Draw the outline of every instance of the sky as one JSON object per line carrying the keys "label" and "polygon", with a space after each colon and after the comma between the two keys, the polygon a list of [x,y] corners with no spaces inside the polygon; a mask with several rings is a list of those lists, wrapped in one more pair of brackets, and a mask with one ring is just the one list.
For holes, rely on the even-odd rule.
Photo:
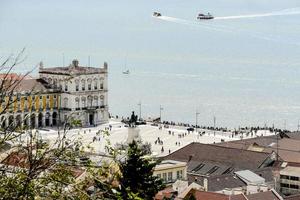
{"label": "sky", "polygon": [[[124,1],[112,0],[108,1],[102,0],[74,1],[0,0],[0,59],[16,53],[25,47],[26,60],[16,69],[19,73],[33,69],[41,60],[47,67],[67,65],[76,57],[82,65],[87,65],[90,56],[90,65],[100,67],[106,61],[109,65],[109,99],[110,113],[122,116],[130,115],[131,110],[138,110],[137,102],[142,101],[143,117],[157,117],[160,104],[164,107],[162,119],[194,123],[196,110],[200,111],[199,124],[211,125],[213,116],[216,116],[218,125],[235,127],[247,125],[273,125],[282,128],[285,121],[289,129],[296,129],[300,115],[299,65],[300,41],[300,2],[296,0],[281,1],[277,0],[219,0],[203,1],[193,0],[189,1],[179,0],[138,0]],[[219,19],[203,22],[196,21],[196,17],[199,12],[209,12]],[[159,20],[151,16],[154,11],[160,11],[164,17]],[[130,70],[130,74],[126,76],[121,71]]]}

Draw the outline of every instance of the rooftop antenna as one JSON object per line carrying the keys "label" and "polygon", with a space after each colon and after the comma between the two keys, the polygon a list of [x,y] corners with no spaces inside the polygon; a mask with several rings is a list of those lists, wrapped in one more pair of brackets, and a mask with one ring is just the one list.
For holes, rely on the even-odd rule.
{"label": "rooftop antenna", "polygon": [[277,134],[276,141],[277,145],[276,146],[276,160],[278,163],[278,158],[279,154],[278,156],[279,150],[279,138],[280,130]]}
{"label": "rooftop antenna", "polygon": [[90,56],[88,56],[88,67],[90,67]]}
{"label": "rooftop antenna", "polygon": [[216,123],[216,117],[214,115],[213,119],[214,127],[214,135],[215,137],[215,133]]}

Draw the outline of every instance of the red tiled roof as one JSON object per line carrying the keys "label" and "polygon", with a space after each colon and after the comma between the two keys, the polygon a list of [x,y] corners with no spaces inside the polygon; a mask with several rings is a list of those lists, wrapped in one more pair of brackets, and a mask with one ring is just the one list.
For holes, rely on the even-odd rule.
{"label": "red tiled roof", "polygon": [[169,187],[165,188],[166,189],[160,191],[156,194],[154,199],[157,200],[162,200],[166,198],[171,198],[174,192],[176,192],[171,188],[173,187]]}
{"label": "red tiled roof", "polygon": [[223,194],[210,192],[206,192],[197,190],[192,190],[187,194],[189,195],[193,194],[194,197],[198,200],[229,200],[229,196]]}
{"label": "red tiled roof", "polygon": [[13,152],[7,156],[1,163],[2,164],[8,165],[11,166],[23,168],[27,168],[29,167],[28,158],[27,154],[19,152]]}

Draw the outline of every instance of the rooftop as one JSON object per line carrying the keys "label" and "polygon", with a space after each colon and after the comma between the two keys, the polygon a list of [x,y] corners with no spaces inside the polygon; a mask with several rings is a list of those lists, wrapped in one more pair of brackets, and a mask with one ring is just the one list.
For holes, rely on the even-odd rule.
{"label": "rooftop", "polygon": [[243,171],[239,171],[235,172],[236,175],[248,184],[254,183],[257,184],[261,184],[265,183],[265,179],[260,176],[249,170],[241,170]]}
{"label": "rooftop", "polygon": [[257,169],[261,167],[270,156],[270,153],[261,152],[257,152],[233,148],[229,148],[210,144],[205,144],[194,142],[164,157],[164,159],[168,159],[181,161],[188,162],[188,165],[190,165],[191,161],[198,162],[205,162],[214,163],[218,169],[221,168],[217,165],[224,166],[234,168],[235,170],[250,169]]}
{"label": "rooftop", "polygon": [[283,175],[294,176],[299,177],[300,175],[300,167],[295,167],[289,166],[280,171],[280,174]]}
{"label": "rooftop", "polygon": [[184,167],[188,164],[186,162],[182,162],[173,160],[163,160],[162,162],[157,165],[156,164],[155,170],[159,170],[168,169],[176,167]]}
{"label": "rooftop", "polygon": [[91,74],[106,73],[107,71],[107,63],[105,62],[103,66],[104,67],[98,68],[94,67],[80,66],[78,60],[74,60],[71,62],[73,63],[68,66],[60,67],[54,67],[44,68],[42,64],[40,64],[39,73],[55,74],[64,75],[76,75]]}

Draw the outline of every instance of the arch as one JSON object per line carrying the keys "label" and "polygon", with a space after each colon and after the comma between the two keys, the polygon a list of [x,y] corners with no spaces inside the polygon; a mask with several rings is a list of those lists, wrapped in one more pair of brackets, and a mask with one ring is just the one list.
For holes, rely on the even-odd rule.
{"label": "arch", "polygon": [[84,97],[81,98],[82,106],[82,107],[86,107],[86,98]]}
{"label": "arch", "polygon": [[63,101],[63,107],[66,108],[68,107],[68,98],[66,96]]}
{"label": "arch", "polygon": [[94,78],[93,83],[94,81],[94,90],[97,90],[98,88],[98,79]]}
{"label": "arch", "polygon": [[87,102],[88,106],[88,107],[92,107],[93,105],[93,97],[92,96],[88,96],[87,100],[88,98],[88,104]]}
{"label": "arch", "polygon": [[100,89],[103,90],[104,88],[104,78],[102,76],[100,79]]}
{"label": "arch", "polygon": [[80,81],[77,79],[76,78],[75,83],[76,91],[79,91],[79,85]]}
{"label": "arch", "polygon": [[14,126],[14,116],[12,115],[10,115],[8,119],[9,124],[8,122],[9,126]]}
{"label": "arch", "polygon": [[1,128],[5,128],[6,126],[6,120],[7,120],[5,116],[1,116]]}
{"label": "arch", "polygon": [[99,102],[98,104],[98,96],[94,96],[94,106],[98,106]]}
{"label": "arch", "polygon": [[45,116],[45,126],[50,126],[50,114],[48,111]]}
{"label": "arch", "polygon": [[52,125],[55,126],[57,125],[57,112],[53,112],[52,117]]}
{"label": "arch", "polygon": [[52,78],[48,78],[48,83],[51,84],[52,84]]}
{"label": "arch", "polygon": [[63,80],[59,79],[58,84],[59,84],[59,88],[62,89],[62,86]]}
{"label": "arch", "polygon": [[88,86],[88,90],[91,90],[92,84],[92,79],[88,78],[90,79],[87,79]]}
{"label": "arch", "polygon": [[80,108],[80,99],[81,98],[77,97],[76,96],[75,101],[76,108]]}
{"label": "arch", "polygon": [[25,126],[28,127],[30,126],[29,121],[30,117],[29,119],[29,114],[25,114],[24,117],[23,121]]}
{"label": "arch", "polygon": [[30,116],[30,126],[31,128],[35,128],[35,113],[32,113]]}
{"label": "arch", "polygon": [[40,113],[38,115],[38,128],[43,126],[43,115],[44,114]]}
{"label": "arch", "polygon": [[57,87],[57,79],[55,79],[57,78],[53,79],[53,83],[54,87]]}
{"label": "arch", "polygon": [[105,105],[104,96],[105,95],[101,95],[100,98],[100,106],[104,106]]}
{"label": "arch", "polygon": [[82,79],[81,82],[82,89],[84,92],[85,88],[85,79]]}
{"label": "arch", "polygon": [[17,115],[16,118],[16,125],[17,127],[21,127],[22,123],[21,115]]}
{"label": "arch", "polygon": [[68,91],[68,81],[65,81],[64,84],[64,91]]}

